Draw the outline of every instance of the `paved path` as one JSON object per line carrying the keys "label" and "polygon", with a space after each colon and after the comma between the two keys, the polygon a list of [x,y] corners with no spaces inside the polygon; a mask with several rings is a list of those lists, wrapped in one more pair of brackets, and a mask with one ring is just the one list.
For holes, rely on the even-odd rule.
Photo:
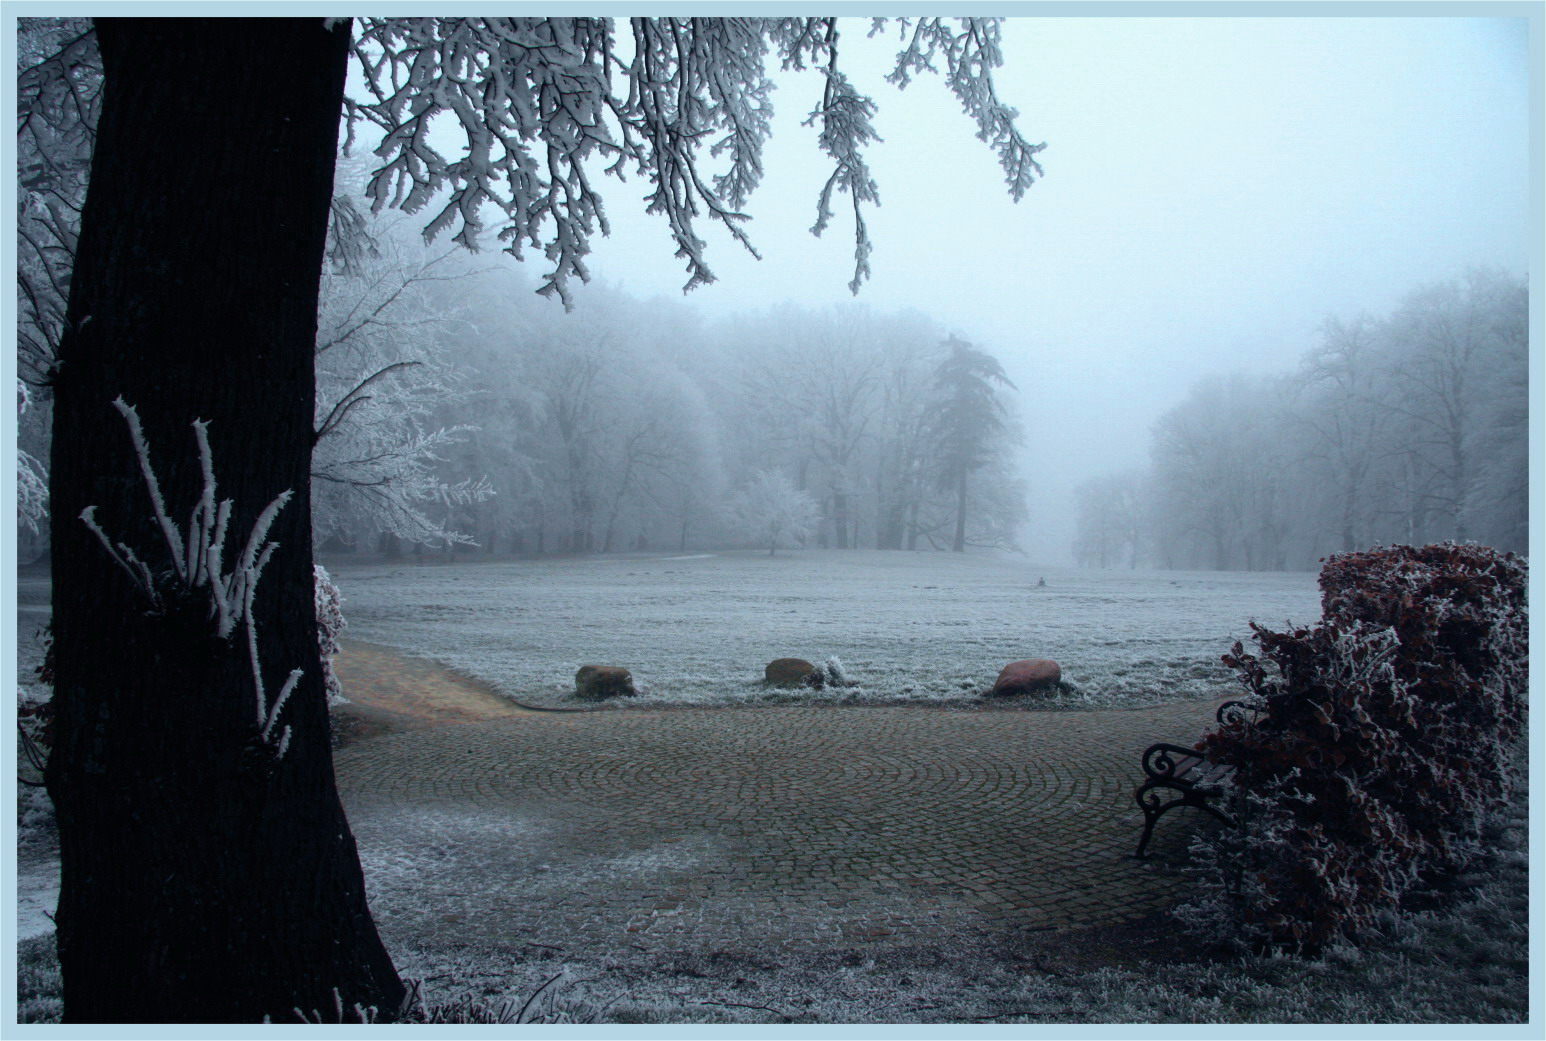
{"label": "paved path", "polygon": [[[340,784],[367,868],[378,922],[389,936],[425,942],[521,942],[556,947],[675,947],[743,952],[771,946],[928,945],[1128,921],[1175,902],[1178,861],[1192,823],[1186,813],[1168,816],[1156,833],[1154,863],[1130,859],[1142,822],[1132,798],[1141,750],[1156,739],[1192,741],[1211,719],[1211,702],[1129,711],[1056,712],[788,706],[563,713],[509,711],[464,725],[433,725],[353,742],[335,754]],[[408,676],[432,705],[476,685],[383,649],[355,644],[342,669],[347,683],[370,674]]]}
{"label": "paved path", "polygon": [[452,673],[443,666],[427,659],[406,657],[385,646],[344,639],[332,663],[350,702],[333,712],[333,721],[346,741],[449,724],[481,722],[528,712],[475,680]]}

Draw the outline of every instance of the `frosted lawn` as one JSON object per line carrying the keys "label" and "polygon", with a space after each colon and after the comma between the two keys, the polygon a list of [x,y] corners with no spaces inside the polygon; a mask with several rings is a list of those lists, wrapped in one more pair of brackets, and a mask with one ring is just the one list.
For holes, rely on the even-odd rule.
{"label": "frosted lawn", "polygon": [[[1234,694],[1238,688],[1218,659],[1254,620],[1271,627],[1312,622],[1320,615],[1315,574],[1051,570],[1008,557],[874,551],[804,551],[769,556],[753,552],[677,555],[613,555],[580,559],[484,562],[470,556],[451,563],[352,564],[344,557],[326,561],[343,594],[348,638],[375,642],[445,663],[521,702],[541,706],[574,706],[573,674],[583,664],[620,665],[632,670],[644,705],[724,705],[789,699],[969,705],[990,687],[1004,663],[1028,657],[1056,658],[1071,689],[1052,701],[1055,707],[1119,707]],[[764,664],[786,655],[813,661],[838,658],[854,687],[782,693],[762,685]]]}

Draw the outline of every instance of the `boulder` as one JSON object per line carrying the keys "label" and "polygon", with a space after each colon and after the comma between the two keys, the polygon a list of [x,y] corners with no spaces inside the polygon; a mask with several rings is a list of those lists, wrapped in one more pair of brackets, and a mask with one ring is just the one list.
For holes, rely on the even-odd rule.
{"label": "boulder", "polygon": [[602,700],[618,696],[634,696],[636,693],[630,671],[625,668],[613,666],[584,665],[575,673],[576,695],[588,700]]}
{"label": "boulder", "polygon": [[1050,693],[1061,681],[1061,670],[1057,662],[1047,659],[1027,659],[1010,663],[1002,669],[990,693],[995,696],[1011,696],[1035,692]]}
{"label": "boulder", "polygon": [[820,686],[821,673],[813,663],[799,658],[782,658],[769,663],[765,669],[765,681],[769,686],[790,687],[803,685]]}

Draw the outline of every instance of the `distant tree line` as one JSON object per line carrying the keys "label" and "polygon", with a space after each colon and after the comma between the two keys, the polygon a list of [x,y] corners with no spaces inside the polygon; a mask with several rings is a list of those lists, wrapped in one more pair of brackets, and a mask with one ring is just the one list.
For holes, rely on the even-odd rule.
{"label": "distant tree line", "polygon": [[1496,270],[1478,268],[1457,279],[1419,288],[1385,318],[1326,319],[1317,343],[1289,373],[1264,377],[1213,377],[1200,381],[1153,425],[1149,468],[1090,479],[1077,489],[1075,559],[1081,566],[1259,570],[1310,569],[1326,555],[1381,545],[1471,541],[1522,554],[1528,546],[1528,300],[1525,280]]}
{"label": "distant tree line", "polygon": [[[573,314],[529,292],[522,273],[461,254],[424,247],[411,220],[369,217],[347,201],[365,178],[365,164],[342,159],[321,295],[316,353],[316,442],[312,459],[314,536],[327,552],[538,554],[767,546],[767,526],[783,524],[779,545],[819,548],[954,549],[1012,547],[1026,514],[1026,488],[1011,453],[1022,437],[1002,367],[990,353],[951,336],[921,314],[882,315],[856,303],[816,311],[788,305],[711,324],[670,300],[640,301],[613,287],[586,287]],[[22,447],[46,455],[48,387],[21,385],[30,406],[23,411]],[[40,508],[23,517],[25,552],[40,553],[47,539]],[[788,488],[788,502],[771,502],[768,488]]]}
{"label": "distant tree line", "polygon": [[[508,284],[521,276],[505,269],[434,284],[403,320],[435,315],[433,363],[390,373],[385,384],[436,382],[439,401],[411,423],[417,437],[453,430],[457,444],[435,446],[432,478],[412,491],[413,511],[384,510],[370,484],[339,500],[317,533],[333,546],[516,554],[595,553],[769,545],[765,533],[785,517],[780,544],[817,548],[948,549],[1012,546],[1025,515],[1026,489],[1011,454],[1020,437],[998,361],[917,314],[884,315],[857,304],[814,310],[787,305],[710,324],[669,300],[639,301],[614,288],[591,286],[570,315]],[[773,488],[787,489],[786,502],[769,495]]]}

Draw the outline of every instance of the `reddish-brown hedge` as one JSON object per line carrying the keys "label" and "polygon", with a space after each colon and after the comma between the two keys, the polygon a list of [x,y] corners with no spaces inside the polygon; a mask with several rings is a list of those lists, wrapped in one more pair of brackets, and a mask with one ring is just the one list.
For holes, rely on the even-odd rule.
{"label": "reddish-brown hedge", "polygon": [[1239,642],[1225,659],[1263,708],[1256,720],[1222,727],[1199,744],[1211,759],[1235,765],[1241,805],[1272,806],[1268,813],[1241,812],[1242,828],[1258,833],[1234,836],[1234,909],[1247,933],[1274,945],[1313,949],[1340,935],[1356,934],[1379,910],[1391,906],[1420,871],[1455,867],[1476,834],[1483,813],[1506,794],[1508,750],[1523,731],[1526,694],[1526,571],[1522,560],[1483,547],[1447,545],[1392,547],[1332,557],[1321,572],[1323,618],[1316,626],[1280,633],[1252,624],[1259,653],[1250,655]]}

